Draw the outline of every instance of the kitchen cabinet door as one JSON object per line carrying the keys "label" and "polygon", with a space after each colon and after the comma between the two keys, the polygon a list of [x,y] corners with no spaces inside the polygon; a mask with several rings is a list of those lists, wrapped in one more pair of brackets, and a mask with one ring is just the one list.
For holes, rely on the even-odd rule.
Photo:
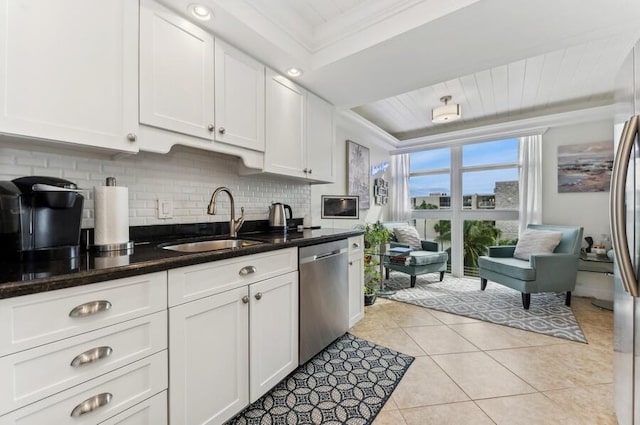
{"label": "kitchen cabinet door", "polygon": [[303,171],[306,160],[305,143],[305,127],[306,91],[294,83],[271,70],[267,68],[266,75],[266,131],[265,164],[264,171],[288,176],[305,178],[307,174]]}
{"label": "kitchen cabinet door", "polygon": [[225,43],[216,39],[215,44],[215,88],[216,140],[243,148],[264,152],[265,148],[265,66],[245,54]]}
{"label": "kitchen cabinet door", "polygon": [[298,366],[298,272],[292,272],[283,275],[262,281],[249,286],[250,312],[250,402],[253,402],[269,390]]}
{"label": "kitchen cabinet door", "polygon": [[214,122],[214,39],[212,35],[151,0],[142,0],[140,11],[140,123],[209,140],[213,140]]}
{"label": "kitchen cabinet door", "polygon": [[136,152],[138,148],[135,142],[138,124],[137,116],[138,102],[138,3],[130,0],[93,1],[77,0],[36,0],[24,1],[0,0],[2,15],[0,22],[0,112],[0,132],[121,151]]}
{"label": "kitchen cabinet door", "polygon": [[364,296],[363,292],[364,286],[364,236],[355,236],[348,239],[349,271],[348,279],[349,283],[349,327],[352,327],[364,317]]}
{"label": "kitchen cabinet door", "polygon": [[306,159],[307,177],[315,181],[331,183],[335,182],[335,161],[334,157],[335,147],[335,132],[334,107],[330,104],[312,93],[307,93],[306,149]]}
{"label": "kitchen cabinet door", "polygon": [[170,350],[169,373],[170,380],[169,399],[170,423],[185,425],[220,424],[227,420],[247,405],[249,399],[248,350],[249,310],[246,286],[240,288],[180,305],[169,309],[169,344]]}

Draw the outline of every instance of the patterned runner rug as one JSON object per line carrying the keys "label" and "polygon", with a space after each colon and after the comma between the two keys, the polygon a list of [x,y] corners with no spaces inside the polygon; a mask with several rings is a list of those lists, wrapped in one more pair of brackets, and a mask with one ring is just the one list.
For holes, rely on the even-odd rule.
{"label": "patterned runner rug", "polygon": [[352,425],[371,424],[415,358],[348,334],[345,334],[278,384],[269,392],[232,419],[226,424],[281,424],[285,425],[302,424],[348,424]]}
{"label": "patterned runner rug", "polygon": [[435,273],[418,276],[415,288],[410,288],[409,276],[399,272],[391,272],[389,281],[385,281],[385,287],[398,291],[393,295],[385,296],[385,298],[494,323],[574,341],[586,343],[587,341],[570,307],[564,306],[565,294],[541,293],[531,295],[530,310],[523,309],[520,292],[489,281],[485,291],[481,291],[479,278],[457,278],[447,274],[442,282],[438,282],[439,275]]}

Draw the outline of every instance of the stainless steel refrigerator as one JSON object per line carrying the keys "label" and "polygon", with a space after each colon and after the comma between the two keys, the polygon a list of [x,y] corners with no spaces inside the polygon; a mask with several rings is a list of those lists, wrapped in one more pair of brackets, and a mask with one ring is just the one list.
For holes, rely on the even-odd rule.
{"label": "stainless steel refrigerator", "polygon": [[619,425],[640,425],[640,287],[639,283],[640,255],[640,141],[638,137],[638,128],[640,124],[640,40],[625,61],[616,81],[614,136],[616,147],[611,186],[611,225],[613,248],[615,253],[614,278],[614,401]]}

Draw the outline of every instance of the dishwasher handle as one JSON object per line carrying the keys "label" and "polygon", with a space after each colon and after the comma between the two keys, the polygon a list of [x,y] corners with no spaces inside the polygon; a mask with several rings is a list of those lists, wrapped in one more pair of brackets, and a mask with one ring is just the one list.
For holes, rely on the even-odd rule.
{"label": "dishwasher handle", "polygon": [[346,248],[341,248],[343,249],[338,249],[320,254],[314,255],[300,259],[299,263],[302,264],[326,259],[340,255],[346,254],[347,250]]}

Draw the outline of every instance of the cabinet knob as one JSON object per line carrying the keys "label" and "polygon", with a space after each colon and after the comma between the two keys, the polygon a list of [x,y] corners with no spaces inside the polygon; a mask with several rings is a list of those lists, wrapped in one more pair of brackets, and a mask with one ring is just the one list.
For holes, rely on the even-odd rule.
{"label": "cabinet knob", "polygon": [[221,134],[225,134],[226,131],[224,127],[220,127],[218,130],[219,133]]}
{"label": "cabinet knob", "polygon": [[242,297],[242,301],[244,304],[248,304],[249,302],[249,297],[245,295],[245,296]]}
{"label": "cabinet knob", "polygon": [[131,142],[135,142],[137,139],[137,135],[134,133],[128,133],[126,137]]}
{"label": "cabinet knob", "polygon": [[312,174],[312,169],[309,169],[308,172],[310,174]]}
{"label": "cabinet knob", "polygon": [[306,168],[304,168],[303,171],[306,175],[308,173],[308,169]]}
{"label": "cabinet knob", "polygon": [[71,415],[73,417],[78,417],[97,409],[108,404],[113,397],[111,393],[102,393],[95,396],[89,398],[79,404],[72,410]]}
{"label": "cabinet knob", "polygon": [[87,364],[95,362],[103,358],[105,358],[111,355],[113,351],[112,347],[105,346],[97,347],[86,351],[78,355],[74,358],[70,364],[73,367],[78,367]]}
{"label": "cabinet knob", "polygon": [[353,247],[355,248],[359,248],[360,246],[360,244],[358,243],[353,243]]}
{"label": "cabinet knob", "polygon": [[353,265],[353,262],[351,261],[350,260],[349,265]]}
{"label": "cabinet knob", "polygon": [[88,316],[96,314],[110,309],[112,305],[109,301],[105,300],[94,301],[85,303],[77,306],[72,309],[69,314],[69,317],[76,318]]}
{"label": "cabinet knob", "polygon": [[263,294],[261,292],[257,292],[259,293],[255,294],[255,298],[258,300],[260,300],[262,298]]}
{"label": "cabinet knob", "polygon": [[213,132],[215,128],[216,127],[212,124],[209,124],[208,127],[207,127],[210,132]]}

